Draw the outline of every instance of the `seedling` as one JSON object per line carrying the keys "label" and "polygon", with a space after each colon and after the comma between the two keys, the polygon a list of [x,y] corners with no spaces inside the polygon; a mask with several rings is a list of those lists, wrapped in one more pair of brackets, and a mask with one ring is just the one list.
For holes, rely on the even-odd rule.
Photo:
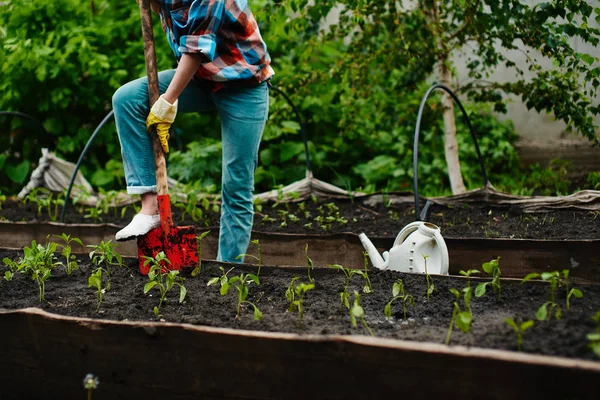
{"label": "seedling", "polygon": [[569,288],[569,269],[564,269],[561,273],[561,278],[559,284],[565,286],[566,298],[566,307],[568,311],[570,308],[570,300],[572,296],[579,298],[583,298],[583,293],[580,289],[574,288]]}
{"label": "seedling", "polygon": [[470,279],[471,275],[478,273],[480,273],[480,271],[475,269],[471,269],[467,271],[461,270],[459,272],[460,274],[467,277],[467,286],[464,288],[462,290],[464,294],[464,302],[466,307],[467,307],[469,314],[471,314],[471,308],[470,303],[472,298],[473,292]]}
{"label": "seedling", "polygon": [[356,274],[361,276],[366,279],[364,271],[356,269],[352,269],[346,268],[338,264],[331,264],[327,266],[340,270],[345,274],[345,281],[343,289],[340,293],[341,307],[342,311],[344,306],[348,309],[350,309],[350,295],[348,291],[349,284],[352,277]]}
{"label": "seedling", "polygon": [[19,268],[20,272],[27,274],[38,284],[40,302],[44,302],[45,286],[45,282],[50,276],[56,265],[56,258],[54,254],[57,247],[56,243],[47,243],[46,246],[39,244],[38,245],[34,239],[31,243],[31,247],[24,247],[24,257],[20,263]]}
{"label": "seedling", "polygon": [[307,271],[308,279],[310,283],[314,283],[314,278],[311,277],[311,270],[314,270],[314,268],[312,260],[308,255],[308,242],[305,247],[305,255],[307,263]]}
{"label": "seedling", "polygon": [[372,331],[366,322],[364,315],[364,310],[360,303],[360,295],[358,291],[354,291],[354,300],[351,308],[349,308],[350,318],[352,326],[355,327],[357,326],[357,318],[359,318],[362,324],[372,337],[374,335]]}
{"label": "seedling", "polygon": [[65,263],[60,263],[63,267],[68,276],[70,275],[79,267],[76,256],[72,254],[72,250],[71,243],[74,242],[78,244],[83,247],[84,246],[81,240],[75,237],[71,238],[71,235],[63,233],[60,236],[56,235],[54,236],[64,241],[64,245],[58,244],[62,248],[61,255],[65,257]]}
{"label": "seedling", "polygon": [[592,320],[596,323],[596,331],[587,335],[588,342],[588,346],[596,356],[600,357],[600,310],[592,316]]}
{"label": "seedling", "polygon": [[514,320],[510,318],[506,318],[505,323],[509,325],[514,331],[516,335],[516,342],[518,351],[522,351],[523,333],[528,329],[534,326],[534,320],[528,320],[518,325]]}
{"label": "seedling", "polygon": [[148,274],[148,281],[145,285],[143,290],[145,295],[154,287],[158,288],[160,293],[160,300],[158,306],[155,306],[153,310],[156,317],[160,317],[160,309],[168,293],[175,285],[179,286],[179,303],[182,303],[185,298],[187,291],[185,287],[182,283],[184,279],[178,276],[179,272],[178,270],[169,270],[164,268],[164,264],[171,264],[170,260],[166,257],[165,253],[161,251],[153,257],[144,256],[144,266],[151,265]]}
{"label": "seedling", "polygon": [[368,294],[372,293],[373,291],[372,285],[368,276],[368,269],[369,259],[367,251],[363,251],[364,274],[365,280],[365,285],[363,288],[363,293]]}
{"label": "seedling", "polygon": [[[469,333],[472,321],[472,314],[469,306],[466,310],[460,310],[459,302],[461,295],[457,289],[453,288],[449,291],[454,295],[455,299],[453,303],[453,311],[450,323],[445,342],[448,346],[451,336],[454,325],[456,324],[459,329],[465,333]],[[467,304],[467,292],[464,287],[463,291],[465,304]]]}
{"label": "seedling", "polygon": [[196,237],[199,257],[198,258],[198,264],[191,273],[191,277],[195,277],[199,275],[201,271],[202,255],[202,249],[203,239],[210,233],[210,229],[209,231],[204,232]]}
{"label": "seedling", "polygon": [[258,264],[258,270],[256,276],[258,277],[260,276],[261,264],[261,248],[260,244],[259,239],[255,239],[250,242],[254,244],[257,246],[257,256],[255,256],[251,254],[246,254],[246,253],[238,255],[236,258],[237,259],[243,258],[247,256],[251,257],[257,260]]}
{"label": "seedling", "polygon": [[475,293],[476,297],[482,297],[486,292],[486,286],[491,285],[493,292],[497,294],[499,301],[501,298],[501,286],[500,281],[501,271],[499,267],[499,263],[500,257],[482,264],[482,269],[488,274],[492,276],[492,282],[487,282],[481,283],[476,286]]}
{"label": "seedling", "polygon": [[110,281],[111,280],[107,279],[103,286],[103,273],[107,273],[106,274],[109,279],[109,273],[104,269],[100,267],[95,268],[91,274],[88,278],[88,288],[95,288],[97,292],[97,305],[96,312],[98,312],[102,302],[104,293],[110,289]]}
{"label": "seedling", "polygon": [[400,299],[402,303],[403,309],[403,320],[407,321],[407,303],[415,307],[414,297],[412,295],[405,293],[404,285],[402,279],[398,279],[393,285],[392,290],[393,298],[385,305],[384,310],[384,314],[388,320],[392,317],[391,305],[395,300]]}
{"label": "seedling", "polygon": [[[555,301],[555,293],[557,288],[564,285],[568,289],[568,270],[563,270],[562,273],[557,271],[538,273],[531,273],[525,276],[521,283],[522,284],[532,279],[540,278],[544,281],[548,282],[550,287],[549,300],[541,305],[536,312],[536,318],[541,321],[547,320],[549,322],[553,313],[557,320],[562,317],[562,309]],[[567,293],[567,307],[570,306],[569,300],[571,296],[582,297],[583,295],[580,290],[575,289]],[[548,311],[548,306],[551,309]]]}
{"label": "seedling", "polygon": [[117,245],[111,243],[112,239],[107,241],[102,241],[97,245],[90,245],[84,246],[94,249],[89,253],[89,257],[92,263],[98,267],[102,266],[105,269],[109,276],[111,275],[111,266],[117,266],[126,268],[129,272],[131,276],[133,276],[132,272],[123,262],[122,256],[113,248]]}
{"label": "seedling", "polygon": [[305,283],[295,283],[301,278],[297,277],[293,277],[291,282],[285,293],[287,299],[290,303],[288,308],[288,312],[298,312],[298,328],[302,330],[302,323],[304,311],[304,299],[307,292],[311,290],[315,287],[314,283],[305,284]]}
{"label": "seedling", "polygon": [[211,278],[207,284],[209,286],[217,283],[221,284],[220,291],[221,296],[224,296],[228,293],[231,286],[235,286],[237,291],[237,300],[236,315],[235,319],[241,319],[241,305],[245,303],[253,307],[254,311],[254,319],[259,321],[262,317],[262,314],[256,305],[247,300],[249,289],[248,284],[252,282],[260,286],[260,282],[258,276],[253,274],[245,274],[243,273],[228,279],[227,275],[233,268],[225,272],[224,268],[220,266],[222,273],[221,277]]}
{"label": "seedling", "polygon": [[20,269],[20,262],[17,262],[7,257],[3,259],[3,263],[8,269],[9,270],[5,271],[4,278],[7,281],[11,281],[13,278],[15,273],[19,271]]}
{"label": "seedling", "polygon": [[435,289],[435,285],[434,285],[432,277],[428,274],[427,267],[427,259],[430,257],[427,255],[422,254],[422,255],[424,259],[424,266],[426,281],[427,286],[427,290],[426,294],[428,303],[430,300],[430,298],[433,293]]}

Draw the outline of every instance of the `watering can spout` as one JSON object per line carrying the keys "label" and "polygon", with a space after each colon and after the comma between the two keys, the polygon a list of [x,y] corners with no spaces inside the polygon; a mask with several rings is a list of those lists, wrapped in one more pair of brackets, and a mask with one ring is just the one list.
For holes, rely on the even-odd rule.
{"label": "watering can spout", "polygon": [[376,248],[373,244],[367,237],[364,233],[359,234],[359,238],[364,248],[365,248],[373,266],[379,269],[386,269],[388,266],[388,261],[383,258],[379,253]]}

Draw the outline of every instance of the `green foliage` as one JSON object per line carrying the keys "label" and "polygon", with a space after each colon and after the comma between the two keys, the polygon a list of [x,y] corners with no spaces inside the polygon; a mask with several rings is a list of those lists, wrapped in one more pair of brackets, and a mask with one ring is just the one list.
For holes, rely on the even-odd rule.
{"label": "green foliage", "polygon": [[[561,271],[557,271],[538,273],[531,273],[525,276],[521,282],[522,284],[532,279],[536,279],[540,278],[544,281],[548,282],[549,286],[549,300],[541,305],[536,312],[536,316],[538,320],[542,321],[546,320],[549,322],[553,313],[557,320],[562,317],[562,310],[559,304],[556,303],[555,298],[556,290],[561,287],[565,287],[566,305],[567,310],[570,309],[570,297],[583,298],[583,293],[580,289],[569,287],[569,269],[565,269]],[[548,306],[551,309],[548,311]]]}
{"label": "green foliage", "polygon": [[470,331],[472,320],[472,313],[470,307],[470,298],[466,298],[469,291],[466,291],[463,287],[463,292],[464,302],[466,306],[466,310],[461,310],[459,303],[461,296],[460,292],[457,289],[453,288],[449,291],[454,295],[455,299],[453,303],[453,310],[451,318],[449,327],[445,341],[447,345],[450,343],[451,335],[455,324],[459,329],[465,333],[467,333]]}
{"label": "green foliage", "polygon": [[144,286],[143,292],[146,294],[153,288],[158,288],[160,295],[159,305],[154,307],[153,312],[157,318],[161,316],[160,309],[167,295],[176,284],[179,288],[179,303],[183,302],[186,296],[187,290],[183,284],[184,278],[179,277],[179,270],[170,270],[166,267],[171,264],[170,260],[166,257],[165,253],[161,251],[154,257],[144,256],[144,266],[151,265],[148,274],[148,281]]}
{"label": "green foliage", "polygon": [[201,271],[202,259],[202,253],[203,241],[206,236],[212,231],[209,230],[202,233],[196,237],[198,249],[198,256],[199,260],[198,264],[191,273],[192,277],[195,277],[199,275]]}
{"label": "green foliage", "polygon": [[16,270],[27,275],[38,284],[39,292],[39,299],[41,304],[45,299],[45,281],[50,278],[52,273],[55,269],[57,264],[55,253],[58,244],[50,242],[45,245],[36,243],[33,239],[30,247],[24,246],[24,257],[20,259]]}
{"label": "green foliage", "polygon": [[293,277],[288,287],[285,292],[286,298],[290,303],[288,308],[288,312],[298,312],[298,328],[302,330],[302,323],[304,312],[304,299],[308,291],[312,290],[315,286],[314,282],[308,283],[309,284],[300,282],[296,283],[300,278],[298,277]]}
{"label": "green foliage", "polygon": [[597,357],[600,357],[600,310],[592,316],[592,320],[595,322],[596,326],[595,332],[587,334],[588,346]]}
{"label": "green foliage", "polygon": [[351,325],[356,328],[357,324],[357,318],[360,319],[363,326],[368,332],[371,336],[375,336],[368,325],[364,316],[364,309],[360,303],[360,295],[358,291],[354,291],[354,301],[353,299],[352,307],[348,307],[349,312],[350,316]]}
{"label": "green foliage", "polygon": [[[344,285],[342,291],[340,294],[341,308],[345,307],[350,311],[350,294],[348,290],[351,279],[354,275],[361,275],[366,281],[368,277],[364,271],[360,270],[347,268],[341,265],[337,264],[330,264],[329,267],[336,269],[344,273],[345,279]],[[367,286],[363,287],[367,289]]]}
{"label": "green foliage", "polygon": [[497,294],[500,301],[501,295],[501,282],[500,284],[501,271],[499,267],[499,263],[500,257],[498,257],[490,261],[482,264],[482,269],[488,274],[492,276],[492,282],[484,282],[477,285],[475,291],[475,297],[482,297],[486,292],[486,286],[491,285],[493,292]]}
{"label": "green foliage", "polygon": [[71,238],[70,234],[63,233],[59,236],[54,236],[62,240],[64,244],[58,244],[62,248],[61,255],[65,257],[65,262],[60,264],[64,268],[67,275],[70,275],[79,267],[76,256],[72,254],[72,250],[71,243],[74,242],[78,244],[83,247],[84,246],[81,240],[75,237]]}
{"label": "green foliage", "polygon": [[407,303],[415,307],[414,297],[410,294],[406,293],[402,279],[398,279],[393,285],[392,290],[392,294],[393,298],[385,305],[384,310],[384,314],[388,320],[392,315],[391,304],[396,300],[400,299],[402,304],[403,310],[403,320],[407,320],[406,308]]}
{"label": "green foliage", "polygon": [[[0,4],[0,70],[4,78],[0,82],[0,110],[19,111],[30,115],[41,122],[47,134],[30,121],[20,118],[0,117],[3,157],[8,157],[4,169],[12,182],[22,184],[44,147],[51,148],[61,157],[75,158],[81,151],[95,128],[111,109],[112,95],[119,86],[144,74],[145,68],[138,5],[134,2],[122,2],[114,0],[93,1],[83,4],[78,0],[40,1],[16,0]],[[86,176],[90,165],[93,171],[101,167],[107,172],[97,172],[91,181],[102,186],[107,185],[112,178],[116,184],[122,177],[122,172],[111,178],[108,173],[119,170],[114,163],[120,163],[120,147],[113,125],[109,124],[93,143],[82,171]],[[171,68],[175,62],[166,40],[156,40],[158,68]],[[158,38],[165,37],[157,23],[154,30]],[[16,187],[8,182],[1,182],[1,186]],[[17,139],[8,142],[8,133]]]}
{"label": "green foliage", "polygon": [[229,278],[227,275],[233,268],[229,269],[226,273],[222,266],[219,266],[223,274],[219,277],[211,278],[207,284],[209,286],[218,283],[220,284],[220,292],[221,296],[226,296],[232,286],[236,288],[237,292],[236,320],[241,318],[241,304],[247,304],[253,307],[254,311],[253,315],[255,320],[260,320],[262,317],[262,313],[255,304],[247,300],[249,292],[249,285],[252,281],[257,285],[261,285],[258,276],[253,274],[247,274],[241,273],[240,275]]}
{"label": "green foliage", "polygon": [[314,284],[314,278],[311,277],[311,270],[314,270],[313,262],[311,258],[308,255],[308,242],[305,247],[305,256],[307,263],[307,274],[309,282]]}
{"label": "green foliage", "polygon": [[237,256],[236,259],[243,259],[247,256],[253,258],[257,260],[258,266],[258,270],[256,276],[259,277],[262,264],[261,259],[261,248],[259,239],[255,239],[251,240],[251,243],[256,245],[257,249],[257,255],[247,254],[245,253]]}
{"label": "green foliage", "polygon": [[534,320],[529,320],[525,321],[518,325],[514,320],[510,318],[506,318],[505,323],[511,327],[514,331],[516,335],[516,342],[518,351],[522,351],[523,333],[528,329],[534,326]]}
{"label": "green foliage", "polygon": [[[88,288],[95,288],[97,293],[97,305],[96,312],[98,312],[101,305],[103,299],[103,295],[110,289],[110,276],[107,270],[101,267],[98,267],[93,270],[88,278]],[[104,282],[103,275],[106,274],[107,279]]]}

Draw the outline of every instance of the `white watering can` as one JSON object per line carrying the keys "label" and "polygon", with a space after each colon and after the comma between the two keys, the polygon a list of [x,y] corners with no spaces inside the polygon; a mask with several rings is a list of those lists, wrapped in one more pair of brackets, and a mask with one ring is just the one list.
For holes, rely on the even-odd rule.
{"label": "white watering can", "polygon": [[379,269],[415,273],[425,273],[425,267],[428,274],[448,274],[449,262],[448,251],[444,240],[440,232],[440,228],[434,224],[422,221],[418,221],[406,225],[397,236],[391,249],[380,255],[373,244],[364,233],[359,234],[360,241],[367,252],[373,266]]}

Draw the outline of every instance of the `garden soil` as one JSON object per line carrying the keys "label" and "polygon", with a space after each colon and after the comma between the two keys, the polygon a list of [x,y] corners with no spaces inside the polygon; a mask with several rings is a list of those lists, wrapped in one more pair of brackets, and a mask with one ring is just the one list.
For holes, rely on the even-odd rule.
{"label": "garden soil", "polygon": [[[525,213],[516,206],[493,206],[483,203],[467,203],[450,206],[436,204],[432,206],[429,221],[440,227],[442,235],[446,238],[497,238],[574,240],[589,239],[600,239],[600,212],[563,209],[549,212]],[[395,237],[403,227],[416,220],[414,204],[368,206],[359,199],[332,199],[326,200],[280,203],[268,203],[257,205],[252,230],[260,232],[302,234],[364,233],[371,237]],[[201,229],[219,227],[219,208],[213,204],[198,207],[193,210],[184,211],[185,204],[173,203],[172,211],[175,225],[194,225]],[[90,209],[78,209],[71,206],[65,216],[64,223],[109,223],[124,227],[136,213],[132,205],[125,208],[113,208],[99,214],[98,218],[91,218]],[[24,203],[9,199],[1,205],[0,219],[11,221],[43,222],[52,220],[56,221],[61,209],[52,211],[52,219],[45,208],[39,210],[36,204]]]}
{"label": "garden soil", "polygon": [[[236,319],[237,291],[233,286],[226,295],[221,295],[219,284],[207,286],[210,279],[223,275],[222,266],[228,277],[238,276],[242,273],[259,273],[257,265],[219,263],[204,260],[199,276],[193,277],[188,269],[181,274],[187,294],[183,303],[179,303],[179,293],[177,285],[169,292],[157,318],[152,309],[159,304],[159,292],[156,288],[144,295],[143,288],[148,279],[137,271],[138,259],[126,259],[125,267],[111,266],[111,289],[105,292],[98,311],[96,290],[88,287],[88,278],[94,266],[82,257],[78,270],[68,277],[59,267],[45,283],[45,301],[40,303],[38,288],[34,280],[17,273],[12,281],[0,280],[0,309],[39,307],[49,312],[68,316],[125,321],[162,321],[257,331],[297,333],[301,335],[314,334],[370,335],[369,329],[375,337],[439,343],[445,343],[455,301],[450,288],[460,290],[469,284],[465,277],[433,276],[434,291],[429,302],[426,297],[427,286],[424,276],[379,270],[367,272],[373,293],[363,293],[367,281],[357,273],[352,276],[347,290],[353,303],[357,291],[364,311],[365,325],[358,319],[356,328],[352,326],[348,310],[340,301],[345,282],[345,275],[342,270],[319,268],[312,271],[315,287],[305,295],[302,323],[300,327],[298,313],[288,311],[289,302],[286,298],[286,290],[294,277],[299,277],[298,282],[308,283],[308,268],[293,268],[261,267],[260,284],[250,283],[248,298],[262,312],[262,319],[255,321],[252,305],[242,304],[240,316]],[[490,290],[482,297],[471,300],[473,321],[470,332],[465,333],[454,326],[449,344],[508,350],[516,350],[515,334],[505,322],[506,317],[518,321],[535,320],[535,325],[524,333],[523,346],[524,352],[599,361],[588,347],[586,335],[598,329],[591,317],[600,310],[600,285],[576,285],[584,294],[583,298],[572,298],[570,309],[566,309],[565,287],[557,288],[555,300],[562,310],[562,318],[537,322],[535,315],[536,309],[550,298],[549,283],[532,281],[522,284],[517,279],[501,281],[500,298]],[[404,320],[401,298],[392,303],[392,317],[388,320],[384,313],[385,306],[392,298],[392,285],[401,278],[407,293],[414,297],[414,306],[408,304]],[[8,257],[17,260],[24,255],[19,251],[0,251],[0,258]],[[470,281],[473,286],[488,279],[481,277]],[[460,300],[459,305],[463,310],[466,306]]]}

